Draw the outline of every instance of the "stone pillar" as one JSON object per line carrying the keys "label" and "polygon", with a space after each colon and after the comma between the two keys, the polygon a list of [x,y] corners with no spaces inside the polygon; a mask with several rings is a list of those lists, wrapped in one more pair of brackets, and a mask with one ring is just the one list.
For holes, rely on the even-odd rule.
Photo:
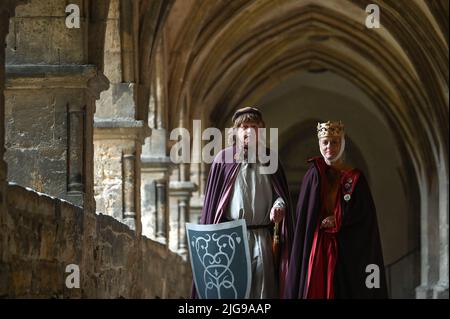
{"label": "stone pillar", "polygon": [[441,154],[441,159],[437,164],[438,172],[429,171],[432,176],[427,176],[430,180],[425,178],[419,182],[421,197],[421,216],[420,220],[421,232],[421,285],[416,288],[416,297],[419,299],[442,298],[447,300],[449,295],[448,270],[448,181],[447,162]]}
{"label": "stone pillar", "polygon": [[[0,38],[2,45],[0,52],[0,264],[7,261],[8,258],[7,253],[7,227],[6,223],[7,215],[6,191],[7,183],[7,165],[4,160],[5,146],[5,101],[4,97],[5,81],[5,56],[4,43],[9,30],[9,20],[11,16],[14,16],[14,9],[18,1],[11,1],[6,5],[2,5],[0,8]],[[3,290],[0,286],[0,294],[6,295],[8,287],[4,287]]]}
{"label": "stone pillar", "polygon": [[[3,93],[5,88],[5,51],[2,46],[0,53],[0,116],[0,222],[3,227],[3,216],[6,209],[6,188],[7,166],[4,160],[5,144],[5,102]],[[14,10],[15,4],[11,4],[0,9],[0,36],[1,42],[3,45],[9,29],[9,21],[10,15],[14,14]],[[1,234],[4,233],[2,228]],[[2,253],[6,250],[2,249]]]}
{"label": "stone pillar", "polygon": [[196,190],[196,186],[193,182],[179,181],[170,181],[170,195],[176,204],[176,208],[171,210],[171,240],[175,241],[170,245],[170,249],[180,254],[183,258],[187,258],[188,251],[185,223],[190,221],[190,200],[192,192]]}
{"label": "stone pillar", "polygon": [[141,159],[142,188],[141,189],[142,197],[141,201],[142,205],[142,219],[143,235],[160,242],[164,244],[168,244],[169,221],[168,210],[168,181],[172,166],[170,159],[166,154],[167,137],[166,130],[160,126],[158,127],[154,121],[160,116],[155,116],[156,111],[150,108],[149,117],[149,125],[152,130],[152,136],[147,138],[143,148]]}
{"label": "stone pillar", "polygon": [[149,100],[148,125],[152,130],[152,136],[146,139],[141,159],[142,167],[142,194],[143,234],[166,245],[170,245],[169,240],[169,201],[168,194],[169,176],[173,167],[169,157],[167,155],[168,143],[167,128],[168,124],[167,103],[167,86],[166,79],[167,65],[163,39],[162,37],[156,47],[155,63],[153,64],[151,86]]}
{"label": "stone pillar", "polygon": [[94,126],[95,196],[97,207],[97,213],[102,213],[113,217],[118,220],[127,224],[130,228],[135,230],[140,233],[141,229],[140,224],[140,187],[140,162],[136,159],[140,159],[142,144],[146,135],[150,135],[148,127],[144,126],[143,121],[120,121],[114,120],[108,121],[96,119]]}
{"label": "stone pillar", "polygon": [[202,134],[203,130],[207,128],[207,123],[203,118],[201,121],[201,128],[199,124],[200,121],[193,120],[194,127],[193,132],[192,162],[190,166],[190,180],[198,186],[196,191],[192,194],[190,211],[191,215],[191,222],[195,223],[200,221],[202,207],[203,207],[206,179],[207,178],[206,174],[207,164],[203,161],[202,157],[202,153],[203,147],[210,141],[202,141]]}
{"label": "stone pillar", "polygon": [[178,218],[179,222],[179,227],[178,231],[179,233],[178,250],[177,250],[179,254],[183,256],[187,255],[188,251],[186,234],[187,234],[185,226],[186,222],[189,222],[189,197],[187,196],[180,196],[182,197],[178,200],[179,210],[179,214]]}
{"label": "stone pillar", "polygon": [[123,150],[122,162],[123,174],[122,190],[123,190],[124,209],[123,216],[124,221],[131,229],[135,229],[136,221],[135,189],[136,187],[135,175],[136,170],[135,165],[136,159],[135,152],[135,148],[127,148]]}
{"label": "stone pillar", "polygon": [[97,206],[97,212],[107,214],[125,223],[139,235],[141,234],[140,186],[141,182],[140,169],[140,161],[142,145],[146,136],[151,133],[147,125],[142,119],[138,104],[139,91],[142,87],[135,71],[139,68],[138,36],[138,25],[139,17],[138,6],[135,1],[125,0],[109,0],[103,57],[105,74],[112,83],[108,91],[103,92],[96,106],[94,129],[95,167],[95,195]]}
{"label": "stone pillar", "polygon": [[[107,88],[107,79],[97,70],[96,66],[89,64],[86,37],[88,33],[87,11],[79,0],[72,2],[80,6],[80,28],[67,28],[66,23],[65,0],[52,1],[51,10],[43,10],[42,0],[30,0],[28,4],[17,8],[18,15],[10,21],[10,32],[7,38],[6,55],[6,88],[5,93],[6,103],[5,116],[7,125],[6,130],[6,150],[5,159],[8,163],[8,179],[21,185],[86,207],[86,202],[92,203],[92,176],[90,168],[92,161],[90,146],[92,142],[92,125],[94,102],[100,91]],[[10,5],[15,1],[7,1]]]}
{"label": "stone pillar", "polygon": [[445,155],[441,153],[439,169],[439,244],[440,242],[439,251],[439,278],[437,283],[433,288],[433,298],[438,299],[449,299],[449,232],[448,219],[449,215],[448,182],[448,160],[446,160]]}
{"label": "stone pillar", "polygon": [[156,239],[165,245],[167,241],[167,235],[168,233],[166,225],[168,224],[167,211],[166,206],[167,208],[167,182],[164,178],[156,181]]}
{"label": "stone pillar", "polygon": [[94,98],[102,90],[107,87],[107,81],[104,77],[98,76],[96,67],[92,65],[7,65],[6,100],[6,116],[7,120],[6,137],[8,145],[5,157],[9,164],[8,179],[23,186],[30,187],[40,192],[64,199],[81,206],[85,204],[85,192],[90,193],[87,197],[91,198],[90,188],[85,186],[92,184],[88,166],[92,161],[92,153],[84,152],[92,142],[92,131],[87,128],[92,119]]}
{"label": "stone pillar", "polygon": [[439,209],[438,200],[439,202],[438,192],[437,175],[431,177],[431,181],[424,178],[419,184],[421,196],[421,216],[420,220],[421,234],[421,285],[416,288],[416,298],[421,299],[428,299],[433,298],[433,288],[437,282],[439,277]]}
{"label": "stone pillar", "polygon": [[83,161],[84,123],[85,116],[84,108],[78,104],[68,106],[68,160],[68,196],[70,196],[74,202],[82,202],[82,196],[84,191],[83,178]]}
{"label": "stone pillar", "polygon": [[148,156],[146,152],[141,158],[141,163],[142,167],[141,171],[142,181],[141,191],[142,195],[142,234],[163,244],[168,244],[169,240],[168,233],[169,235],[168,184],[168,178],[172,165],[168,157],[162,157],[160,158]]}
{"label": "stone pillar", "polygon": [[[170,240],[174,242],[171,243],[169,248],[179,254],[185,259],[187,256],[187,252],[185,223],[190,221],[190,208],[192,193],[197,190],[197,185],[191,181],[190,169],[192,158],[192,154],[189,150],[190,157],[189,156],[190,163],[183,162],[183,161],[176,166],[170,178],[170,193],[171,203],[170,222],[171,226],[170,233]],[[183,104],[178,115],[178,128],[189,128],[189,106],[189,94],[187,90],[183,99]],[[189,145],[189,147],[192,147],[192,139]],[[187,152],[188,150],[183,150],[183,152]],[[175,160],[179,161],[182,159],[177,159]]]}

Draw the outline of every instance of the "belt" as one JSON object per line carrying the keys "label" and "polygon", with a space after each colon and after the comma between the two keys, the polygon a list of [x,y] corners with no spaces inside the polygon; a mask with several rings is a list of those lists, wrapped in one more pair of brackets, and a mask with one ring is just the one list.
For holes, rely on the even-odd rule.
{"label": "belt", "polygon": [[[249,230],[256,229],[260,229],[272,227],[275,224],[271,223],[268,223],[270,224],[260,225],[247,225],[247,229],[251,229]],[[224,218],[221,219],[225,222],[232,221],[232,219]]]}
{"label": "belt", "polygon": [[255,229],[259,229],[268,228],[274,225],[272,224],[267,224],[265,225],[247,225],[247,229],[251,229],[249,230]]}

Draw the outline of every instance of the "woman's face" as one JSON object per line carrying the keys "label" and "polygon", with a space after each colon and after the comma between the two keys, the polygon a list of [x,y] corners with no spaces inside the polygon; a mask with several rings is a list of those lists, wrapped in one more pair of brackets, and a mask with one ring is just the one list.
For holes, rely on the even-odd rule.
{"label": "woman's face", "polygon": [[262,127],[261,126],[260,123],[256,122],[244,122],[238,127],[238,131],[237,134],[240,144],[246,147],[248,146],[250,141],[251,143],[256,143],[250,145],[256,145],[256,144],[258,140],[258,128]]}
{"label": "woman's face", "polygon": [[319,145],[321,153],[325,160],[331,161],[335,159],[339,153],[341,145],[341,138],[339,137],[324,137],[319,139]]}

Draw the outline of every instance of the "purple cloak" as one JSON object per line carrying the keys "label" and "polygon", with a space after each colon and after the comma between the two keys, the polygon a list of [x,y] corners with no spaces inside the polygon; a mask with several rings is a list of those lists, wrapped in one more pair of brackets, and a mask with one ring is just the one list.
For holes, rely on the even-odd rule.
{"label": "purple cloak", "polygon": [[[341,200],[343,216],[341,228],[337,234],[338,252],[333,282],[334,296],[338,299],[354,298],[358,299],[371,298],[388,298],[384,265],[375,207],[368,184],[362,172],[358,171],[359,176],[350,200]],[[296,225],[290,260],[285,293],[286,298],[297,299],[305,299],[307,294],[308,269],[310,265],[310,256],[317,224],[320,218],[321,188],[322,177],[319,168],[321,157],[309,161],[313,162],[303,178],[296,213]],[[366,279],[370,272],[366,272],[366,267],[371,264],[379,265],[379,279],[380,287],[369,289],[366,285]]]}

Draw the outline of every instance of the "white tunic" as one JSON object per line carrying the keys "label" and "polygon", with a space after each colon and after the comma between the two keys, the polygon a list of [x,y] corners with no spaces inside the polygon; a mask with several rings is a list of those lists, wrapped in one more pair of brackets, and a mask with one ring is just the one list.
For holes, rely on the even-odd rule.
{"label": "white tunic", "polygon": [[[260,174],[258,166],[261,164],[243,162],[237,175],[226,214],[227,219],[245,219],[247,226],[252,225],[265,225],[270,224],[270,212],[273,206],[285,206],[283,201],[280,197],[274,202],[274,192],[272,188],[270,175],[266,174]],[[248,238],[250,253],[252,273],[252,281],[250,294],[250,298],[258,299],[263,298],[278,298],[278,286],[274,269],[272,249],[272,240],[269,227],[255,229],[248,229]]]}

